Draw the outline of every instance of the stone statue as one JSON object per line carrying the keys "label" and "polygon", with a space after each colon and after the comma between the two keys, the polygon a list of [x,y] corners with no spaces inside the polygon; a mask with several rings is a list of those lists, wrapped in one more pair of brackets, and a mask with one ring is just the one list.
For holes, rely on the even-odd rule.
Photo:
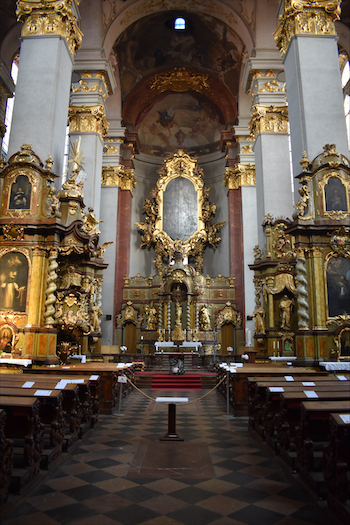
{"label": "stone statue", "polygon": [[284,296],[281,300],[279,305],[280,313],[281,327],[283,328],[290,329],[291,317],[291,312],[294,301],[291,299],[286,295],[284,295]]}
{"label": "stone statue", "polygon": [[265,312],[264,308],[260,305],[258,306],[257,306],[253,314],[253,316],[255,319],[255,333],[258,334],[265,334]]}
{"label": "stone statue", "polygon": [[156,309],[152,302],[151,306],[147,305],[145,309],[146,316],[147,320],[147,325],[146,329],[149,330],[155,330],[157,321],[156,314]]}

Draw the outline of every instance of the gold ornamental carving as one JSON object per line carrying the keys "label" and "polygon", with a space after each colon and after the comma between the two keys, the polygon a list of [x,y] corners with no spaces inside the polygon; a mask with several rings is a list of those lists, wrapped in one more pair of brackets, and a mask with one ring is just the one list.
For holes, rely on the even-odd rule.
{"label": "gold ornamental carving", "polygon": [[69,131],[79,133],[98,133],[102,140],[106,135],[109,127],[104,110],[103,105],[96,105],[92,106],[70,106],[68,111],[69,125]]}
{"label": "gold ornamental carving", "polygon": [[290,41],[294,35],[337,35],[334,22],[340,19],[341,9],[341,0],[320,0],[316,1],[304,0],[284,0],[284,8],[283,12],[280,16],[280,21],[279,25],[274,33],[274,38],[277,46],[283,56],[285,55]]}
{"label": "gold ornamental carving", "polygon": [[101,186],[117,186],[124,190],[129,190],[133,195],[133,191],[136,186],[136,180],[133,169],[125,169],[123,165],[113,166],[108,165],[108,166],[102,168],[102,177]]}
{"label": "gold ornamental carving", "polygon": [[284,106],[268,106],[256,105],[255,104],[249,126],[250,133],[255,139],[259,133],[288,133],[288,108]]}
{"label": "gold ornamental carving", "polygon": [[22,241],[24,237],[24,227],[21,227],[13,223],[9,223],[2,226],[4,238],[5,240],[16,241]]}
{"label": "gold ornamental carving", "polygon": [[224,180],[225,185],[228,190],[237,189],[242,186],[256,186],[255,164],[249,164],[245,165],[243,164],[237,164],[231,168],[226,168]]}
{"label": "gold ornamental carving", "polygon": [[29,0],[18,0],[16,13],[18,21],[23,22],[22,37],[35,36],[60,36],[64,38],[68,45],[70,53],[74,57],[75,52],[80,48],[83,35],[77,24],[77,19],[72,10],[72,0],[47,0],[43,1]]}
{"label": "gold ornamental carving", "polygon": [[[162,167],[158,172],[159,176],[157,183],[157,188],[151,191],[150,196],[146,199],[143,209],[146,213],[145,222],[134,223],[143,233],[141,239],[141,247],[145,246],[149,249],[155,244],[156,266],[161,275],[163,268],[163,258],[168,258],[169,263],[181,255],[182,260],[191,256],[194,260],[196,269],[199,274],[203,266],[203,251],[206,245],[211,245],[214,249],[221,240],[217,235],[225,221],[214,224],[213,220],[216,210],[216,205],[209,202],[209,188],[204,188],[203,173],[196,160],[185,154],[182,149],[167,159]],[[176,179],[186,179],[192,183],[196,194],[196,230],[186,239],[174,239],[163,229],[164,203],[164,194],[169,183]]]}
{"label": "gold ornamental carving", "polygon": [[242,317],[241,319],[241,314],[235,310],[232,306],[231,302],[227,302],[225,307],[218,313],[216,321],[216,325],[220,327],[224,324],[233,324],[238,327],[241,325]]}
{"label": "gold ornamental carving", "polygon": [[350,257],[350,232],[349,228],[342,227],[338,229],[331,234],[330,245],[333,251],[339,256],[346,256]]}
{"label": "gold ornamental carving", "polygon": [[209,85],[208,81],[209,75],[190,72],[184,68],[174,68],[172,72],[155,75],[149,85],[149,88],[157,94],[159,94],[169,90],[176,92],[185,92],[191,90],[201,93],[207,92]]}

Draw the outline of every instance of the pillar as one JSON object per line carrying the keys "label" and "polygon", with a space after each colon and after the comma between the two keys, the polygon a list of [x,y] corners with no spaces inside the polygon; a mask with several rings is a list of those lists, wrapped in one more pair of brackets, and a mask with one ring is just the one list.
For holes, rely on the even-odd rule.
{"label": "pillar", "polygon": [[6,132],[6,127],[5,123],[6,111],[7,99],[12,98],[15,87],[10,73],[5,66],[3,62],[0,65],[0,151],[2,151],[2,143],[4,136]]}
{"label": "pillar", "polygon": [[[321,152],[324,145],[329,144],[336,144],[338,151],[348,156],[348,147],[343,102],[343,97],[337,45],[337,36],[334,21],[339,20],[341,0],[336,0],[332,2],[312,2],[305,0],[292,3],[288,1],[281,2],[280,11],[280,22],[275,34],[275,41],[282,54],[287,84],[292,148],[293,170],[296,176],[300,170],[300,161],[303,151],[307,152],[308,158],[313,159]],[[294,195],[299,198],[297,190]]]}
{"label": "pillar", "polygon": [[78,10],[75,0],[63,0],[58,3],[35,1],[30,2],[19,0],[17,4],[17,12],[18,20],[23,22],[20,60],[9,147],[9,156],[18,151],[23,143],[30,143],[40,158],[47,158],[50,153],[55,164],[54,170],[58,175],[62,174],[72,68],[74,54],[81,44],[82,34],[78,27]]}

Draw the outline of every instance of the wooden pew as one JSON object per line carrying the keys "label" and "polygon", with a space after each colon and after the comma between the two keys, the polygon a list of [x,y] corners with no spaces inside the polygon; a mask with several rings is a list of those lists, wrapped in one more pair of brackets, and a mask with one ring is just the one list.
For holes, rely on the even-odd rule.
{"label": "wooden pew", "polygon": [[[6,379],[2,380],[2,384],[7,387],[15,386],[23,388],[30,385],[43,389],[48,389],[63,390],[64,394],[63,408],[68,415],[69,431],[71,435],[68,441],[65,437],[64,451],[68,448],[92,426],[92,419],[94,424],[98,416],[98,407],[96,407],[96,400],[92,398],[90,390],[91,381],[89,377],[74,376],[70,376],[69,380],[73,382],[71,386],[65,382],[65,377],[58,377],[47,374],[21,374],[17,375],[15,374],[10,376],[6,374]],[[93,410],[97,410],[97,414],[93,414]],[[73,435],[77,432],[77,436]]]}
{"label": "wooden pew", "polygon": [[9,491],[13,493],[20,493],[22,489],[39,474],[41,457],[44,445],[44,427],[39,418],[39,408],[40,402],[37,398],[8,396],[0,396],[0,407],[6,411],[5,434],[7,438],[13,440],[14,444],[13,470],[10,484]]}
{"label": "wooden pew", "polygon": [[[230,374],[230,404],[233,410],[235,416],[244,416],[248,415],[249,399],[249,386],[248,377],[283,377],[288,375],[296,377],[303,376],[309,377],[321,374],[314,370],[307,371],[305,368],[270,365],[266,365],[244,364],[244,366],[236,369],[236,372]],[[218,381],[227,372],[217,366],[217,371]],[[225,398],[226,396],[226,387],[222,386],[221,392]]]}
{"label": "wooden pew", "polygon": [[41,421],[44,426],[44,446],[40,463],[41,468],[47,469],[51,463],[59,457],[62,451],[62,443],[64,438],[66,423],[66,415],[62,408],[63,394],[61,390],[53,390],[33,388],[29,389],[25,388],[4,387],[0,386],[0,396],[9,396],[38,398],[40,402],[39,409],[39,416]]}
{"label": "wooden pew", "polygon": [[[87,364],[65,365],[58,367],[45,367],[33,368],[29,371],[24,371],[24,375],[31,374],[40,374],[59,375],[68,378],[75,376],[79,377],[84,376],[90,376],[98,375],[100,380],[98,395],[100,412],[104,414],[112,414],[116,405],[119,392],[118,375],[125,374],[133,381],[134,375],[132,367],[120,367],[116,364],[96,363],[92,362]],[[123,389],[123,396],[125,396],[133,389],[128,382]]]}
{"label": "wooden pew", "polygon": [[300,476],[315,492],[319,496],[324,497],[326,493],[322,470],[323,448],[329,442],[330,430],[330,413],[342,414],[350,412],[350,399],[338,401],[301,401],[300,426],[296,430],[296,444],[298,464],[298,468]]}
{"label": "wooden pew", "polygon": [[[341,523],[350,523],[350,516],[349,505],[345,504],[350,497],[350,483],[349,479],[350,469],[350,422],[349,424],[350,413],[345,415],[336,413],[330,413],[330,436],[328,445],[325,447],[323,455],[323,474],[327,487],[327,498],[328,508],[334,513]],[[344,416],[348,416],[347,420]]]}
{"label": "wooden pew", "polygon": [[8,498],[9,488],[10,483],[12,474],[13,466],[13,442],[6,437],[5,431],[6,419],[7,417],[5,409],[0,409],[0,507],[5,504]]}
{"label": "wooden pew", "polygon": [[[61,391],[63,395],[62,408],[66,415],[66,426],[63,438],[62,447],[64,453],[80,438],[78,437],[82,435],[81,426],[81,414],[82,410],[79,395],[79,386],[74,384],[67,384],[61,389],[56,391]],[[20,389],[24,392],[30,389],[23,387],[27,382],[22,374],[7,374],[1,377],[1,384],[3,388],[9,388]],[[31,381],[33,384],[33,388],[47,390],[56,389],[57,379],[49,377],[46,382],[44,377],[40,377],[38,381]]]}

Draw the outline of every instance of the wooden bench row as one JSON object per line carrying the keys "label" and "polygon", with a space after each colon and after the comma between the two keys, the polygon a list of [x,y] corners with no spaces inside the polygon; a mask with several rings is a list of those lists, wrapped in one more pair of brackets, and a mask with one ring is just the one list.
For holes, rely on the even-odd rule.
{"label": "wooden bench row", "polygon": [[[117,403],[119,392],[118,377],[125,369],[112,365],[88,367],[78,365],[67,368],[63,367],[33,369],[20,374],[1,374],[0,379],[0,458],[0,505],[8,499],[8,493],[20,494],[27,485],[37,477],[41,469],[48,469],[59,459],[62,453],[69,450],[89,429],[97,425],[101,401],[106,412],[110,413]],[[125,397],[132,389],[128,383],[122,392]],[[130,378],[132,371],[128,366],[125,370]]]}
{"label": "wooden bench row", "polygon": [[350,426],[346,419],[350,416],[350,381],[345,376],[329,376],[321,378],[316,376],[307,380],[288,382],[284,380],[277,381],[273,378],[248,377],[248,389],[250,393],[249,406],[249,426],[252,431],[257,433],[270,449],[279,456],[292,471],[299,474],[301,480],[313,491],[316,498],[327,499],[330,510],[343,522],[348,522],[350,517],[347,501],[350,497],[349,477],[350,473]]}

